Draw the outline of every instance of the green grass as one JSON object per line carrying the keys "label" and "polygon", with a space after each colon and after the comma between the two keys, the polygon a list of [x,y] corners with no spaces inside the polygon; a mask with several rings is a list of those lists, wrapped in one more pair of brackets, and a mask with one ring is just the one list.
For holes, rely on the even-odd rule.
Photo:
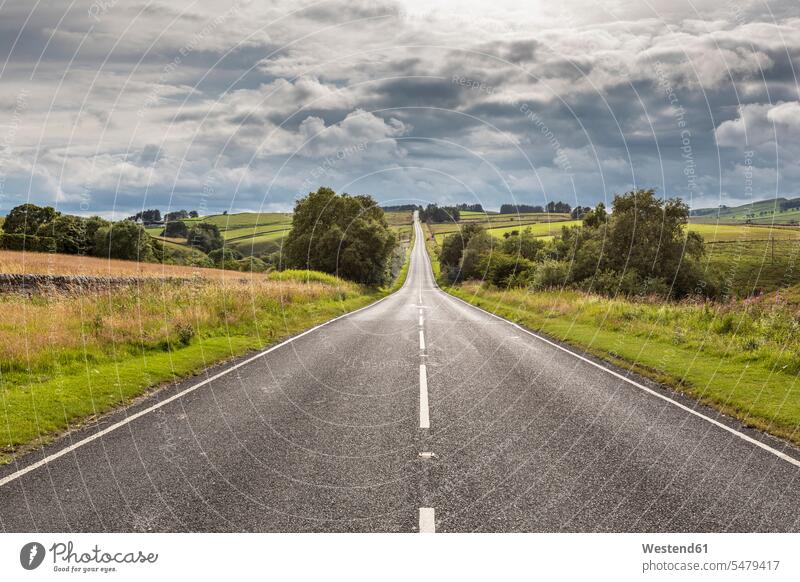
{"label": "green grass", "polygon": [[800,241],[783,240],[767,241],[722,242],[706,245],[706,255],[704,263],[708,279],[720,283],[723,296],[744,297],[770,292],[800,283]]}
{"label": "green grass", "polygon": [[688,225],[688,231],[699,232],[708,243],[720,241],[731,241],[774,240],[800,240],[800,228],[786,227],[780,227],[772,228],[767,226],[711,224],[692,223]]}
{"label": "green grass", "polygon": [[66,295],[0,296],[0,351],[5,355],[0,362],[0,463],[5,463],[34,446],[51,440],[64,430],[78,428],[90,418],[127,403],[156,386],[188,376],[218,362],[261,348],[339,315],[364,306],[398,289],[406,278],[409,253],[406,248],[405,261],[393,286],[380,289],[367,289],[325,273],[293,270],[274,273],[265,278],[195,281],[189,284],[154,280],[132,287],[97,293]]}
{"label": "green grass", "polygon": [[385,291],[367,290],[325,274],[288,272],[270,280],[207,282],[189,284],[153,282],[97,294],[20,297],[3,296],[0,309],[4,316],[0,331],[0,347],[5,355],[0,365],[0,462],[6,462],[30,445],[46,442],[65,429],[79,427],[87,418],[125,403],[154,386],[179,379],[215,363],[270,344],[343,313],[365,305],[384,295]]}
{"label": "green grass", "polygon": [[[280,250],[282,241],[288,234],[291,228],[292,213],[258,213],[246,212],[233,214],[204,216],[196,219],[187,219],[183,220],[189,227],[196,222],[206,222],[217,225],[227,245],[247,256],[261,256]],[[386,212],[386,220],[401,242],[411,240],[412,222],[412,212]],[[159,236],[163,227],[146,228],[149,235],[164,242],[171,242],[177,247],[181,246],[189,250],[185,243],[176,239],[165,239]]]}
{"label": "green grass", "polygon": [[784,211],[780,211],[780,203],[786,201],[785,196],[774,199],[757,201],[744,205],[722,209],[699,209],[693,212],[706,212],[700,216],[695,215],[691,217],[691,222],[705,223],[742,224],[748,221],[758,224],[775,225],[783,224],[800,223],[800,209],[791,209]]}
{"label": "green grass", "polygon": [[[510,233],[515,231],[520,232],[527,229],[531,230],[535,236],[551,238],[560,233],[562,228],[580,225],[582,221],[574,220],[575,221],[568,220],[566,221],[542,222],[534,222],[510,225],[506,222],[499,222],[489,223],[484,225],[488,233],[497,238],[502,238],[505,233]],[[437,244],[441,244],[445,237],[459,231],[458,225],[442,225],[434,224],[431,229],[435,236]]]}
{"label": "green grass", "polygon": [[256,227],[260,229],[261,227],[281,225],[291,225],[292,213],[266,213],[244,212],[240,213],[221,215],[223,214],[205,216],[195,219],[185,219],[184,222],[190,226],[194,222],[200,221],[215,224],[221,231],[230,230],[246,227]]}
{"label": "green grass", "polygon": [[800,391],[797,386],[797,376],[800,371],[800,327],[795,324],[798,313],[795,309],[770,302],[717,304],[667,303],[613,299],[572,291],[530,292],[520,289],[502,291],[485,287],[477,283],[468,283],[447,291],[467,301],[541,333],[668,385],[737,418],[747,424],[800,444]]}

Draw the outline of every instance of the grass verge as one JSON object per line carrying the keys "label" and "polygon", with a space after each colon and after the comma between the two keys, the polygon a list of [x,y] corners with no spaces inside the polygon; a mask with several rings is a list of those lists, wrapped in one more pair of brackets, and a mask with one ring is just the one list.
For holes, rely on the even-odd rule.
{"label": "grass verge", "polygon": [[530,292],[525,289],[499,290],[474,281],[453,287],[442,284],[444,290],[468,302],[558,341],[577,347],[614,364],[669,386],[733,417],[747,425],[800,444],[800,388],[797,383],[800,372],[800,303],[790,299],[798,293],[718,304],[707,302],[666,303],[653,299],[634,300],[610,298],[573,291]]}
{"label": "grass verge", "polygon": [[0,464],[9,462],[14,456],[55,438],[59,433],[81,426],[89,419],[127,403],[156,386],[189,376],[211,365],[268,346],[339,315],[363,307],[399,288],[407,271],[407,262],[394,286],[383,289],[367,289],[323,273],[288,271],[250,280],[195,280],[192,284],[145,279],[137,286],[92,293],[41,294],[28,297],[5,294],[0,300]]}

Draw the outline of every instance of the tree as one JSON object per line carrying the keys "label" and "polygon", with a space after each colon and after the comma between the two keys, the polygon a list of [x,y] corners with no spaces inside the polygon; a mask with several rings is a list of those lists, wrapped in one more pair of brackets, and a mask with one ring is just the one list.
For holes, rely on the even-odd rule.
{"label": "tree", "polygon": [[556,202],[552,201],[546,204],[545,211],[548,213],[570,213],[571,209],[570,205],[566,203],[560,201]]}
{"label": "tree", "polygon": [[127,221],[136,222],[141,218],[141,221],[146,223],[161,222],[162,218],[161,215],[160,210],[156,209],[149,209],[136,213],[135,215],[131,216],[126,219]]}
{"label": "tree", "polygon": [[77,216],[67,215],[58,215],[51,221],[38,227],[37,235],[41,237],[50,237],[54,239],[56,252],[60,253],[84,255],[92,251],[94,244],[94,235],[96,230],[90,233],[87,227],[88,220]]}
{"label": "tree", "polygon": [[619,291],[630,293],[635,289],[642,293],[672,287],[672,295],[679,297],[692,293],[698,284],[701,272],[699,261],[704,252],[704,241],[697,233],[685,231],[689,215],[688,206],[679,198],[665,200],[657,197],[653,189],[633,191],[615,196],[611,215],[606,214],[604,205],[600,204],[584,218],[584,228],[564,229],[561,237],[555,244],[556,255],[560,258],[572,261],[571,281],[580,282],[602,273],[605,281],[619,280]]}
{"label": "tree", "polygon": [[224,266],[228,262],[234,262],[244,258],[244,255],[239,251],[231,247],[222,247],[213,250],[207,254],[209,259],[219,266]]}
{"label": "tree", "polygon": [[189,244],[193,247],[202,251],[208,253],[223,246],[224,240],[217,226],[213,223],[199,222],[192,226],[188,233],[187,239]]}
{"label": "tree", "polygon": [[583,219],[585,215],[592,211],[591,207],[578,205],[571,210],[570,215],[571,219],[575,220],[579,220]]}
{"label": "tree", "polygon": [[150,260],[153,255],[151,240],[142,226],[129,220],[125,220],[101,227],[96,231],[94,239],[94,254],[104,257],[131,260]]}
{"label": "tree", "polygon": [[605,206],[601,201],[596,206],[594,210],[590,210],[585,213],[583,217],[583,226],[591,228],[596,228],[606,223],[608,219],[608,217]]}
{"label": "tree", "polygon": [[467,223],[461,228],[459,232],[448,236],[444,239],[439,255],[440,263],[443,269],[450,271],[457,270],[460,265],[464,250],[473,236],[484,232],[484,230],[479,224],[473,223]]}
{"label": "tree", "polygon": [[165,214],[163,218],[166,223],[170,222],[179,221],[190,217],[189,212],[185,210],[180,210],[178,211],[170,212]]}
{"label": "tree", "polygon": [[460,219],[460,211],[455,207],[439,207],[435,204],[429,204],[426,208],[420,211],[419,216],[420,220],[424,222],[444,223],[451,222],[458,222]]}
{"label": "tree", "polygon": [[485,212],[481,204],[474,204],[460,203],[454,207],[460,211],[481,212]]}
{"label": "tree", "polygon": [[544,208],[539,205],[531,205],[521,204],[517,205],[513,204],[502,204],[499,213],[502,214],[531,213],[544,213]]}
{"label": "tree", "polygon": [[388,276],[388,262],[396,243],[395,235],[389,228],[382,210],[371,196],[351,196],[347,194],[337,194],[330,188],[322,187],[296,202],[292,222],[292,227],[284,246],[286,264],[290,267],[317,270],[333,274],[361,283],[373,285],[385,283]]}
{"label": "tree", "polygon": [[459,278],[463,280],[485,277],[488,266],[488,261],[493,251],[495,243],[494,237],[484,231],[480,231],[472,236],[466,246],[462,257],[459,271],[450,272],[451,280],[454,281]]}
{"label": "tree", "polygon": [[535,261],[539,259],[546,246],[545,242],[540,238],[535,236],[530,227],[528,227],[521,232],[515,231],[518,234],[513,234],[506,238],[501,245],[501,250],[510,256],[515,257],[520,257],[530,261]]}
{"label": "tree", "polygon": [[191,210],[193,211],[189,211],[189,217],[192,218],[198,218],[199,216],[198,212],[195,210]]}
{"label": "tree", "polygon": [[6,217],[3,226],[3,232],[11,234],[35,235],[41,226],[52,221],[60,214],[53,207],[40,207],[36,205],[27,203],[13,208]]}
{"label": "tree", "polygon": [[188,238],[189,230],[185,223],[179,220],[167,222],[165,227],[161,234],[162,236],[174,238]]}

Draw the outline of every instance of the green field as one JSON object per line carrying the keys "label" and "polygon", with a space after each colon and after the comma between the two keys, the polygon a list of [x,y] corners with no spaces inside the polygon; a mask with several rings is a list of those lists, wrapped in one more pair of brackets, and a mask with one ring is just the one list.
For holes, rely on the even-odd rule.
{"label": "green field", "polygon": [[708,243],[723,241],[745,241],[768,240],[800,240],[800,227],[773,227],[765,226],[743,225],[705,224],[689,223],[688,230],[700,233]]}
{"label": "green field", "polygon": [[[260,257],[280,250],[283,240],[291,228],[292,213],[262,213],[245,212],[232,214],[220,214],[182,220],[190,229],[193,223],[204,222],[215,224],[220,230],[226,245],[248,256]],[[412,212],[390,211],[385,213],[388,224],[397,233],[399,241],[410,241],[412,234]],[[153,227],[145,229],[149,235],[163,242],[168,249],[178,258],[196,253],[189,248],[185,239],[167,238],[159,236],[164,227]],[[186,250],[182,254],[181,249]]]}
{"label": "green field", "polygon": [[717,282],[720,286],[724,296],[744,297],[766,293],[790,286],[800,284],[800,240],[786,240],[766,241],[751,241],[720,242],[706,245],[706,256],[704,261],[709,280]]}
{"label": "green field", "polygon": [[[579,225],[582,221],[572,220],[559,220],[550,222],[544,221],[537,222],[511,223],[504,221],[487,222],[482,224],[493,237],[501,238],[505,234],[530,228],[535,236],[548,238],[560,233],[561,228]],[[435,236],[437,244],[441,244],[444,239],[447,235],[459,232],[459,225],[433,224],[429,228]]]}
{"label": "green field", "polygon": [[691,218],[691,222],[702,223],[743,224],[749,221],[755,224],[776,225],[800,225],[800,208],[792,208],[785,210],[781,210],[781,204],[789,201],[784,197],[774,199],[759,201],[739,206],[719,209],[715,208],[701,209],[694,210]]}

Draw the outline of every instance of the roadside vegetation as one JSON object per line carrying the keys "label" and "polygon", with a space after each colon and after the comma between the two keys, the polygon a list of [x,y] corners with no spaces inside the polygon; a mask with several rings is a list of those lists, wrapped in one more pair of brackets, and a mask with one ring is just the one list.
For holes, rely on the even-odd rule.
{"label": "roadside vegetation", "polygon": [[[87,276],[134,279],[124,286],[92,289],[75,286],[57,289],[46,287],[30,294],[0,293],[0,463],[110,409],[127,403],[156,386],[183,378],[211,365],[269,345],[312,326],[368,304],[400,287],[406,278],[411,239],[411,211],[394,213],[390,222],[371,197],[338,195],[325,187],[298,202],[296,214],[280,216],[264,228],[283,232],[285,253],[275,266],[255,257],[245,255],[227,242],[237,240],[243,229],[265,234],[252,222],[266,218],[259,214],[202,217],[183,211],[172,218],[184,224],[186,230],[162,225],[160,233],[175,235],[174,240],[155,240],[138,221],[161,218],[153,211],[111,224],[101,219],[72,217],[30,205],[9,214],[6,220],[14,240],[23,238],[23,249],[46,238],[68,253],[42,252],[0,250],[0,273]],[[206,258],[183,266],[157,262],[159,245],[170,244]],[[241,267],[245,260],[251,265],[261,260],[266,268]],[[76,243],[74,247],[63,246],[67,240]],[[89,235],[89,224],[98,227]]]}
{"label": "roadside vegetation", "polygon": [[740,419],[744,423],[800,443],[800,394],[796,385],[800,369],[800,238],[794,228],[752,230],[744,225],[729,227],[740,231],[737,239],[722,225],[691,225],[688,208],[678,200],[660,200],[652,191],[640,190],[616,197],[610,214],[601,205],[585,213],[577,226],[567,226],[550,238],[538,237],[531,228],[497,237],[479,224],[463,224],[459,232],[441,239],[432,232],[427,244],[433,256],[439,282],[450,293],[525,326],[671,386]]}
{"label": "roadside vegetation", "polygon": [[97,292],[38,294],[30,297],[14,294],[0,295],[0,354],[0,394],[2,398],[2,429],[0,433],[0,461],[6,460],[22,445],[44,441],[57,432],[80,424],[83,420],[129,401],[153,386],[189,375],[217,362],[264,346],[375,300],[386,291],[367,289],[323,273],[289,271],[245,280],[226,278],[196,278],[192,283],[148,279],[135,286]]}
{"label": "roadside vegetation", "polygon": [[323,187],[300,200],[296,203],[292,220],[292,228],[284,244],[283,259],[289,268],[303,268],[331,273],[353,281],[369,285],[383,285],[391,279],[390,258],[396,246],[396,236],[389,227],[383,211],[371,196],[350,196],[346,194],[339,195],[329,188]]}

